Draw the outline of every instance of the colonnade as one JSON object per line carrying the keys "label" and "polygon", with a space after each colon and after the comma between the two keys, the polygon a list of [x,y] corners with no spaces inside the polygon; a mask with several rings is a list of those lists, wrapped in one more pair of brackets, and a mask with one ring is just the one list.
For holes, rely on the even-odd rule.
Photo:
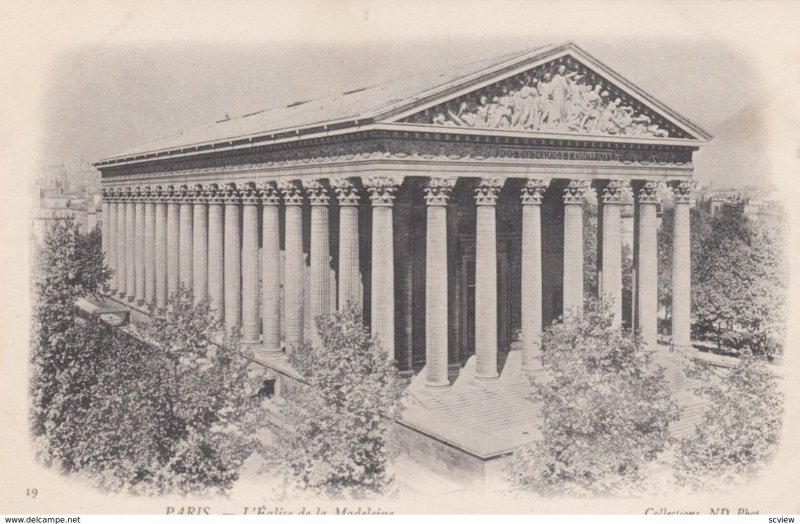
{"label": "colonnade", "polygon": [[[374,176],[361,179],[291,180],[219,184],[116,188],[103,190],[103,248],[113,273],[111,289],[120,298],[141,307],[164,307],[168,296],[182,285],[192,290],[196,301],[208,298],[228,328],[240,328],[243,344],[258,349],[264,356],[277,356],[303,342],[305,309],[312,319],[348,302],[361,305],[358,205],[365,193],[371,202],[371,330],[391,356],[394,352],[395,322],[393,205],[403,178],[391,176]],[[425,185],[426,222],[425,301],[426,385],[432,389],[448,387],[448,295],[447,212],[456,178],[429,178]],[[475,192],[476,218],[476,274],[475,305],[476,379],[497,379],[497,200],[505,180],[488,176],[479,180]],[[544,179],[528,179],[522,188],[521,281],[522,365],[527,371],[541,368],[542,298],[542,201],[551,184]],[[646,345],[655,346],[657,335],[657,182],[633,181],[636,212],[636,326]],[[602,181],[599,201],[602,226],[599,289],[612,303],[615,322],[621,323],[622,282],[620,205],[631,184],[622,180]],[[673,264],[673,340],[676,346],[689,346],[690,310],[689,200],[692,184],[686,181],[672,184],[675,209]],[[570,180],[564,190],[563,312],[583,308],[583,198],[589,187],[585,180]],[[331,297],[329,209],[334,199],[339,205],[337,297]],[[307,201],[310,207],[309,293],[304,291],[303,206]],[[284,260],[283,283],[280,268],[280,205],[284,206]]]}

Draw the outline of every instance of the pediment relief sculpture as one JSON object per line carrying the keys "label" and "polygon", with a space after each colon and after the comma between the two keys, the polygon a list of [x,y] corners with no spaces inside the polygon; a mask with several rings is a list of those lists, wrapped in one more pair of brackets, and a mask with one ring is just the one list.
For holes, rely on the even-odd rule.
{"label": "pediment relief sculpture", "polygon": [[403,121],[410,123],[473,128],[505,129],[598,135],[685,138],[686,134],[637,102],[598,74],[569,57],[563,57],[408,117]]}

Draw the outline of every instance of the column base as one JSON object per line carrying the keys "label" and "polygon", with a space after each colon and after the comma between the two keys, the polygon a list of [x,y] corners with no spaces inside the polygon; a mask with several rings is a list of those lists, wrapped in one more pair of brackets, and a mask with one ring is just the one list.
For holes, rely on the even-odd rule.
{"label": "column base", "polygon": [[254,347],[253,349],[256,358],[275,359],[285,359],[286,356],[282,348],[267,349],[260,345],[258,347]]}
{"label": "column base", "polygon": [[477,375],[475,376],[475,380],[481,382],[494,382],[499,380],[499,374],[496,374],[492,376],[483,376]]}
{"label": "column base", "polygon": [[142,307],[145,305],[145,301],[142,299],[137,299],[136,301],[136,305],[140,307]]}
{"label": "column base", "polygon": [[262,347],[260,340],[242,340],[239,345],[243,348],[253,350],[254,352],[261,349]]}
{"label": "column base", "polygon": [[443,391],[449,389],[450,387],[451,386],[449,382],[439,383],[427,383],[426,381],[425,388],[425,389],[435,391]]}
{"label": "column base", "polygon": [[129,295],[125,297],[125,300],[128,302],[136,304],[135,303],[135,296],[134,296]]}
{"label": "column base", "polygon": [[521,368],[524,373],[537,373],[545,371],[543,365],[539,364],[538,366],[524,366]]}

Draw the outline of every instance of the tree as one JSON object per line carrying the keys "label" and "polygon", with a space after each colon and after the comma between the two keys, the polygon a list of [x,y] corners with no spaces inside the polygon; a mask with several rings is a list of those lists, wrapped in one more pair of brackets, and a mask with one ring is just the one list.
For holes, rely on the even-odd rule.
{"label": "tree", "polygon": [[275,446],[267,454],[277,467],[288,471],[294,487],[331,496],[352,495],[361,496],[383,492],[392,481],[386,469],[390,459],[386,438],[388,429],[399,414],[399,400],[401,385],[390,355],[369,334],[363,325],[361,311],[349,304],[345,311],[317,317],[316,323],[321,343],[307,344],[293,350],[289,361],[303,377],[304,384],[298,384],[285,393],[284,415],[288,425],[278,436]]}
{"label": "tree", "polygon": [[664,381],[662,369],[652,361],[651,354],[642,350],[641,341],[627,331],[612,327],[612,317],[607,303],[587,301],[583,315],[573,313],[545,330],[543,344],[544,377],[534,377],[535,398],[542,404],[542,439],[516,452],[508,471],[509,479],[516,488],[545,495],[619,495],[635,493],[645,488],[643,468],[667,448],[669,440],[668,424],[678,418],[678,409]]}
{"label": "tree", "polygon": [[696,263],[693,268],[692,303],[695,333],[700,336],[714,336],[720,349],[724,346],[738,348],[748,346],[754,353],[771,355],[774,349],[770,343],[770,339],[782,339],[785,316],[786,272],[782,254],[782,231],[764,227],[748,219],[739,208],[726,207],[709,221],[709,231],[697,239],[697,247],[692,251],[697,253]]}
{"label": "tree", "polygon": [[182,289],[140,334],[132,327],[126,332],[109,326],[95,318],[84,319],[76,316],[75,299],[88,294],[103,294],[109,272],[103,261],[99,229],[83,236],[71,219],[51,225],[37,254],[38,262],[34,278],[35,299],[32,362],[32,431],[39,459],[64,473],[84,475],[89,481],[109,490],[152,494],[225,492],[234,484],[241,464],[255,447],[255,422],[259,415],[254,383],[246,375],[248,361],[212,314],[206,301],[194,306],[191,295]]}
{"label": "tree", "polygon": [[706,491],[723,491],[741,484],[756,474],[774,455],[780,434],[783,412],[783,398],[774,375],[769,369],[764,358],[745,352],[731,371],[721,377],[715,374],[710,366],[701,366],[696,370],[703,385],[695,391],[710,400],[710,406],[692,435],[681,440],[676,446],[674,476],[680,484]]}

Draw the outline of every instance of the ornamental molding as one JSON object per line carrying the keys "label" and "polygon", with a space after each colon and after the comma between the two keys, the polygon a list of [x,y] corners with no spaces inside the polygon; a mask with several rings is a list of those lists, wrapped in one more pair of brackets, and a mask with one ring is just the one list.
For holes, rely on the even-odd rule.
{"label": "ornamental molding", "polygon": [[585,195],[588,189],[588,183],[584,180],[571,180],[564,190],[564,197],[563,195],[564,204],[582,204]]}
{"label": "ornamental molding", "polygon": [[503,186],[503,180],[496,178],[482,178],[475,190],[476,205],[488,205],[492,206],[496,205],[497,199]]}
{"label": "ornamental molding", "polygon": [[330,183],[335,192],[338,202],[340,206],[357,206],[360,201],[360,196],[359,191],[355,184],[348,178],[338,177],[330,179]]}
{"label": "ornamental molding", "polygon": [[429,206],[446,206],[456,181],[454,178],[431,177],[428,181],[424,188],[426,203]]}
{"label": "ornamental molding", "polygon": [[489,143],[478,141],[484,137],[476,137],[474,142],[467,141],[468,137],[459,136],[457,141],[444,142],[438,135],[429,140],[384,138],[364,139],[356,141],[290,148],[235,155],[209,156],[105,169],[104,178],[125,178],[131,180],[165,177],[190,177],[199,175],[222,174],[234,171],[260,171],[332,164],[378,161],[423,162],[517,163],[529,161],[548,164],[585,162],[613,166],[660,166],[691,167],[692,149],[686,148],[637,144],[590,144],[583,142],[578,144],[557,140],[541,140],[531,145],[518,138]]}
{"label": "ornamental molding", "polygon": [[548,182],[543,179],[528,179],[521,191],[521,201],[523,205],[537,205],[542,203],[544,194],[548,187]]}
{"label": "ornamental molding", "polygon": [[692,138],[686,132],[654,111],[594,70],[570,56],[560,57],[423,110],[400,120],[407,123],[459,128],[502,129],[536,132],[548,132],[581,135],[668,138]]}

